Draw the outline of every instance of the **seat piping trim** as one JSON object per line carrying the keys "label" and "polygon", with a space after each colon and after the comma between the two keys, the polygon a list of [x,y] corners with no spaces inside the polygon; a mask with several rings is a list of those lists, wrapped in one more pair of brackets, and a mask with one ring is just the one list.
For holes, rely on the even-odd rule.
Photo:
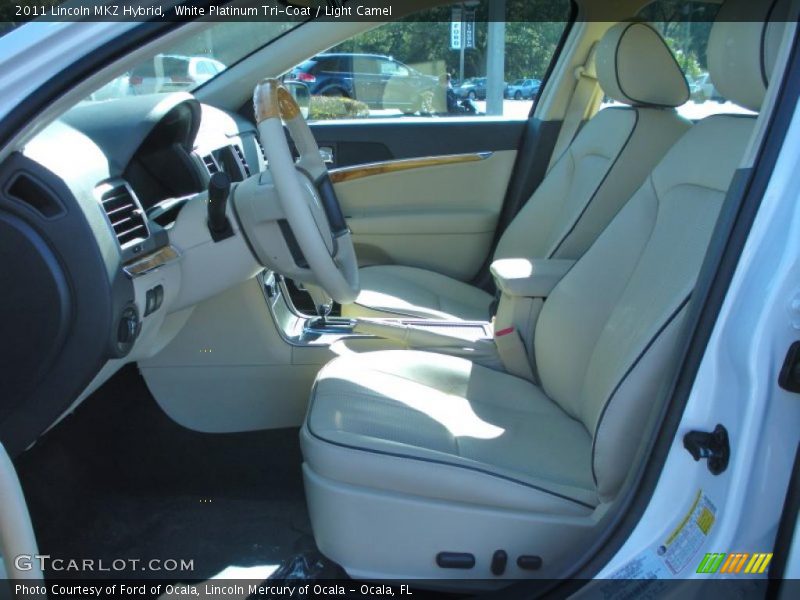
{"label": "seat piping trim", "polygon": [[569,228],[561,237],[547,257],[553,259],[560,248],[574,231],[578,225],[615,168],[619,160],[626,150],[639,124],[640,116],[638,107],[612,107],[606,110],[634,111],[635,116],[634,121],[629,134],[606,171],[602,179],[598,184],[589,198],[573,221]]}
{"label": "seat piping trim", "polygon": [[691,298],[690,292],[681,302],[654,334],[620,379],[609,396],[605,403],[598,419],[592,443],[591,456],[591,466],[594,483],[599,487],[595,467],[595,463],[596,445],[599,431],[608,408],[613,400],[614,397],[628,377],[647,353],[661,335],[688,303]]}
{"label": "seat piping trim", "polygon": [[[310,424],[310,419],[306,419],[306,428],[311,435],[320,441],[340,447],[355,450],[381,455],[430,463],[465,469],[487,475],[527,487],[591,509],[597,508],[596,506],[554,491],[504,475],[494,473],[486,469],[439,460],[368,448],[335,441],[325,438],[314,432]],[[316,400],[316,382],[315,382],[308,414],[310,415],[313,409],[313,405]]]}
{"label": "seat piping trim", "polygon": [[622,41],[632,27],[639,25],[643,26],[651,31],[661,43],[666,50],[669,56],[680,73],[683,74],[683,70],[663,37],[649,24],[641,21],[633,21],[626,27],[620,35],[617,41],[614,53],[614,67],[616,83],[618,88],[626,98],[630,100],[631,105],[642,107],[665,108],[675,108],[684,104],[690,100],[691,94],[688,84],[684,78],[685,94],[685,98],[683,102],[674,105],[646,102],[636,99],[631,96],[623,89],[619,75],[619,54]]}

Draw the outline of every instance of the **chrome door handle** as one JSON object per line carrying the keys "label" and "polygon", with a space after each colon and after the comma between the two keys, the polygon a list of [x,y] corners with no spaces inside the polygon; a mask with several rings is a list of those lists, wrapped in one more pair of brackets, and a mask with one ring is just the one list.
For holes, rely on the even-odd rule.
{"label": "chrome door handle", "polygon": [[322,159],[325,164],[334,164],[334,152],[332,147],[324,146],[319,148],[319,152]]}

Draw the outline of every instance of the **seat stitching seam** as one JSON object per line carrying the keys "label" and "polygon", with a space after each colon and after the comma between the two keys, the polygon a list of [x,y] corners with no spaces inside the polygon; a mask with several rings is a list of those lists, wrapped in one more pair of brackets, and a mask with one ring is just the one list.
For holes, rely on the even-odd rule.
{"label": "seat stitching seam", "polygon": [[[681,182],[664,188],[660,193],[661,196],[665,196],[675,190],[683,187],[696,188],[707,191],[716,192],[723,194],[727,193],[727,189],[718,188],[713,186],[700,183],[685,182]],[[655,192],[655,184],[652,185]]]}

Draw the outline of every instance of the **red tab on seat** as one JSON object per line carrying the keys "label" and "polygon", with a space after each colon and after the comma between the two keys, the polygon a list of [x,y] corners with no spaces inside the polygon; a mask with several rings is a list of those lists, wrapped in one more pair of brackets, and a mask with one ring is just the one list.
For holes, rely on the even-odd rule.
{"label": "red tab on seat", "polygon": [[511,327],[495,332],[495,336],[498,337],[504,336],[514,332],[516,328],[512,327]]}

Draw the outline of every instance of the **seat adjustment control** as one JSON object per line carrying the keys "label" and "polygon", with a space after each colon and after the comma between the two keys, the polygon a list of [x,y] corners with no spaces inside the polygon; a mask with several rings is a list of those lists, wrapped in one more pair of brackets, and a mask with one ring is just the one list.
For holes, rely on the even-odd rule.
{"label": "seat adjustment control", "polygon": [[439,567],[449,569],[472,569],[475,565],[475,559],[474,555],[470,553],[448,552],[439,552],[436,557],[436,562]]}
{"label": "seat adjustment control", "polygon": [[494,552],[491,563],[490,568],[492,573],[497,576],[503,575],[506,569],[508,558],[506,551],[499,549]]}
{"label": "seat adjustment control", "polygon": [[713,432],[691,431],[686,434],[683,440],[684,445],[696,462],[703,458],[707,459],[707,464],[709,471],[716,476],[726,470],[730,456],[730,449],[728,432],[723,425],[718,424]]}
{"label": "seat adjustment control", "polygon": [[520,569],[527,570],[537,570],[541,568],[542,564],[542,558],[538,556],[532,555],[522,555],[517,558],[517,565]]}

